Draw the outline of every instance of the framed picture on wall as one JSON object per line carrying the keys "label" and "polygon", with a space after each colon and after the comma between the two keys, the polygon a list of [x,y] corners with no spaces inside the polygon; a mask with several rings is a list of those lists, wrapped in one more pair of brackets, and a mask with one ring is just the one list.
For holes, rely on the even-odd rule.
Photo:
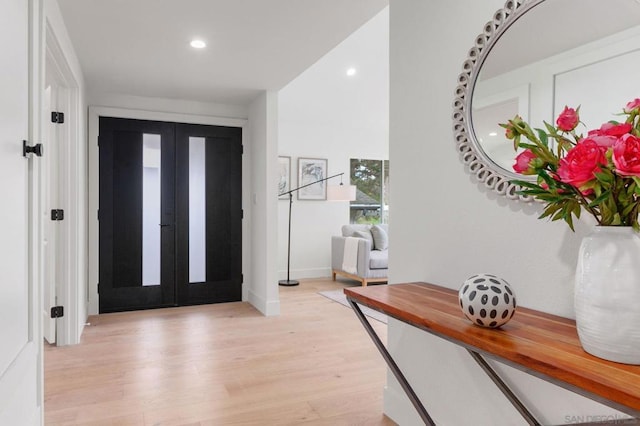
{"label": "framed picture on wall", "polygon": [[[279,156],[278,159],[278,194],[282,194],[288,192],[291,188],[291,157],[287,156]],[[284,194],[286,195],[279,196],[279,199],[285,200],[289,198],[289,194]]]}
{"label": "framed picture on wall", "polygon": [[[318,181],[327,177],[328,161],[327,159],[310,158],[298,158],[298,188]],[[298,200],[326,200],[327,196],[327,181],[323,181],[308,186],[299,190],[298,195]]]}

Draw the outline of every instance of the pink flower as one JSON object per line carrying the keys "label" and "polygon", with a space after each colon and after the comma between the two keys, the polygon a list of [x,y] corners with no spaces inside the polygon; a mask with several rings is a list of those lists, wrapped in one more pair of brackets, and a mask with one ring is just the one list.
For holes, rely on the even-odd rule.
{"label": "pink flower", "polygon": [[632,129],[632,125],[628,123],[616,123],[606,122],[598,129],[592,130],[588,132],[588,136],[581,141],[590,140],[594,141],[601,147],[607,148],[613,146],[619,137],[629,133]]}
{"label": "pink flower", "polygon": [[608,136],[614,136],[619,137],[624,135],[632,130],[632,124],[628,123],[616,123],[608,122],[603,124],[599,129],[589,131],[589,135],[595,134],[599,135]]}
{"label": "pink flower", "polygon": [[564,110],[561,112],[556,121],[557,126],[561,130],[567,132],[574,130],[580,121],[578,112],[575,109],[565,106]]}
{"label": "pink flower", "polygon": [[594,179],[595,179],[595,174],[601,170],[600,166],[607,163],[604,150],[594,140],[585,139],[569,150],[566,156],[559,161],[559,166],[557,172],[561,181],[570,184],[577,188]]}
{"label": "pink flower", "polygon": [[520,174],[528,175],[535,174],[534,168],[530,165],[532,160],[536,158],[535,154],[531,150],[527,149],[518,154],[515,160],[513,167],[514,171]]}
{"label": "pink flower", "polygon": [[635,99],[627,103],[626,107],[624,108],[624,112],[628,114],[635,110],[637,110],[640,106],[640,98],[635,98]]}
{"label": "pink flower", "polygon": [[588,136],[578,142],[581,143],[586,141],[590,141],[595,142],[599,146],[605,148],[611,147],[618,139],[618,137],[592,134],[593,131],[588,133]]}
{"label": "pink flower", "polygon": [[614,145],[612,158],[618,174],[625,176],[636,176],[640,177],[640,138],[637,137],[630,134],[626,134],[617,141]]}

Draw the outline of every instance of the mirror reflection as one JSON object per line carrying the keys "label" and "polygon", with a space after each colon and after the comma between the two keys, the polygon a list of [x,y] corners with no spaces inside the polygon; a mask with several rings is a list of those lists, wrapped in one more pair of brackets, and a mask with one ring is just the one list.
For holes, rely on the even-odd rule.
{"label": "mirror reflection", "polygon": [[516,155],[512,143],[504,138],[504,130],[497,125],[518,114],[535,127],[543,127],[543,121],[552,122],[565,105],[572,107],[581,106],[580,115],[585,127],[579,126],[578,134],[615,118],[614,114],[621,112],[620,107],[640,95],[640,80],[637,76],[637,66],[640,62],[640,3],[634,0],[547,0],[534,7],[513,23],[492,48],[481,67],[471,100],[472,136],[487,159],[502,172],[513,172],[512,166]]}

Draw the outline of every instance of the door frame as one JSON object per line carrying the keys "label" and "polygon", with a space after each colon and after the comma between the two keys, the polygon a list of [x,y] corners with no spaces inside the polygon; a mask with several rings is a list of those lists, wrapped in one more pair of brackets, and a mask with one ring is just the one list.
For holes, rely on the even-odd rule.
{"label": "door frame", "polygon": [[[66,222],[60,231],[59,236],[63,240],[64,262],[57,262],[57,267],[61,269],[61,275],[66,278],[66,282],[60,284],[56,290],[57,304],[64,307],[64,317],[56,319],[56,345],[60,346],[64,345],[79,344],[86,316],[86,312],[83,301],[85,292],[82,285],[86,280],[86,272],[82,256],[85,252],[85,226],[83,222],[85,216],[84,191],[85,174],[83,157],[86,151],[81,140],[83,118],[80,109],[81,103],[79,85],[47,15],[45,20],[42,89],[44,91],[44,74],[47,67],[52,67],[54,72],[60,77],[60,87],[66,91],[65,103],[69,109],[65,112],[65,128],[61,133],[65,141],[61,156],[61,169],[66,171],[60,180],[60,190]],[[40,288],[44,289],[44,266],[41,260]],[[40,215],[40,227],[44,230],[46,218]],[[44,259],[43,247],[38,247],[40,259]],[[40,205],[45,202],[44,194],[40,193]],[[39,179],[47,179],[43,175]],[[42,120],[49,119],[44,116]]]}
{"label": "door frame", "polygon": [[[94,106],[89,106],[88,119],[88,158],[89,180],[88,190],[89,194],[88,206],[89,218],[89,246],[88,315],[97,315],[99,311],[98,279],[99,273],[99,226],[97,213],[99,204],[99,179],[98,175],[99,153],[98,145],[99,127],[99,116],[110,117],[182,123],[237,127],[242,128],[242,143],[245,148],[245,154],[242,159],[243,170],[250,170],[250,157],[247,153],[247,142],[250,135],[247,135],[248,119],[243,119],[164,112],[112,107]],[[242,182],[242,204],[245,211],[245,219],[242,224],[243,235],[242,240],[243,247],[242,258],[243,270],[249,266],[249,227],[247,218],[251,216],[248,209],[251,204],[249,195],[250,181],[248,177],[250,173],[243,173]],[[242,300],[247,300],[247,286],[243,283]]]}
{"label": "door frame", "polygon": [[48,55],[45,64],[45,72],[44,89],[50,88],[48,96],[44,96],[42,118],[43,150],[47,153],[40,160],[41,173],[40,188],[40,194],[42,200],[38,217],[42,219],[42,237],[41,241],[44,267],[43,272],[43,303],[42,308],[43,334],[45,341],[51,344],[56,344],[57,326],[58,321],[51,317],[51,308],[57,304],[58,284],[69,281],[64,275],[66,271],[61,264],[67,253],[67,243],[62,225],[66,222],[59,223],[55,222],[48,217],[47,212],[54,208],[65,208],[63,191],[64,187],[61,176],[62,172],[60,159],[65,159],[65,150],[68,143],[64,127],[51,122],[50,111],[68,111],[68,96],[63,80]]}

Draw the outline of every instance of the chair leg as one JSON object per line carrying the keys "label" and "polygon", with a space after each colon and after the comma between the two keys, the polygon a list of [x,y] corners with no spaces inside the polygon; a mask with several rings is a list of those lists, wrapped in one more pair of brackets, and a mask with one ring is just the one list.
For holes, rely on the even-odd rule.
{"label": "chair leg", "polygon": [[364,279],[362,279],[362,286],[365,287],[367,286],[368,282],[366,278]]}
{"label": "chair leg", "polygon": [[336,273],[334,269],[332,272],[332,280],[335,281],[336,281]]}

